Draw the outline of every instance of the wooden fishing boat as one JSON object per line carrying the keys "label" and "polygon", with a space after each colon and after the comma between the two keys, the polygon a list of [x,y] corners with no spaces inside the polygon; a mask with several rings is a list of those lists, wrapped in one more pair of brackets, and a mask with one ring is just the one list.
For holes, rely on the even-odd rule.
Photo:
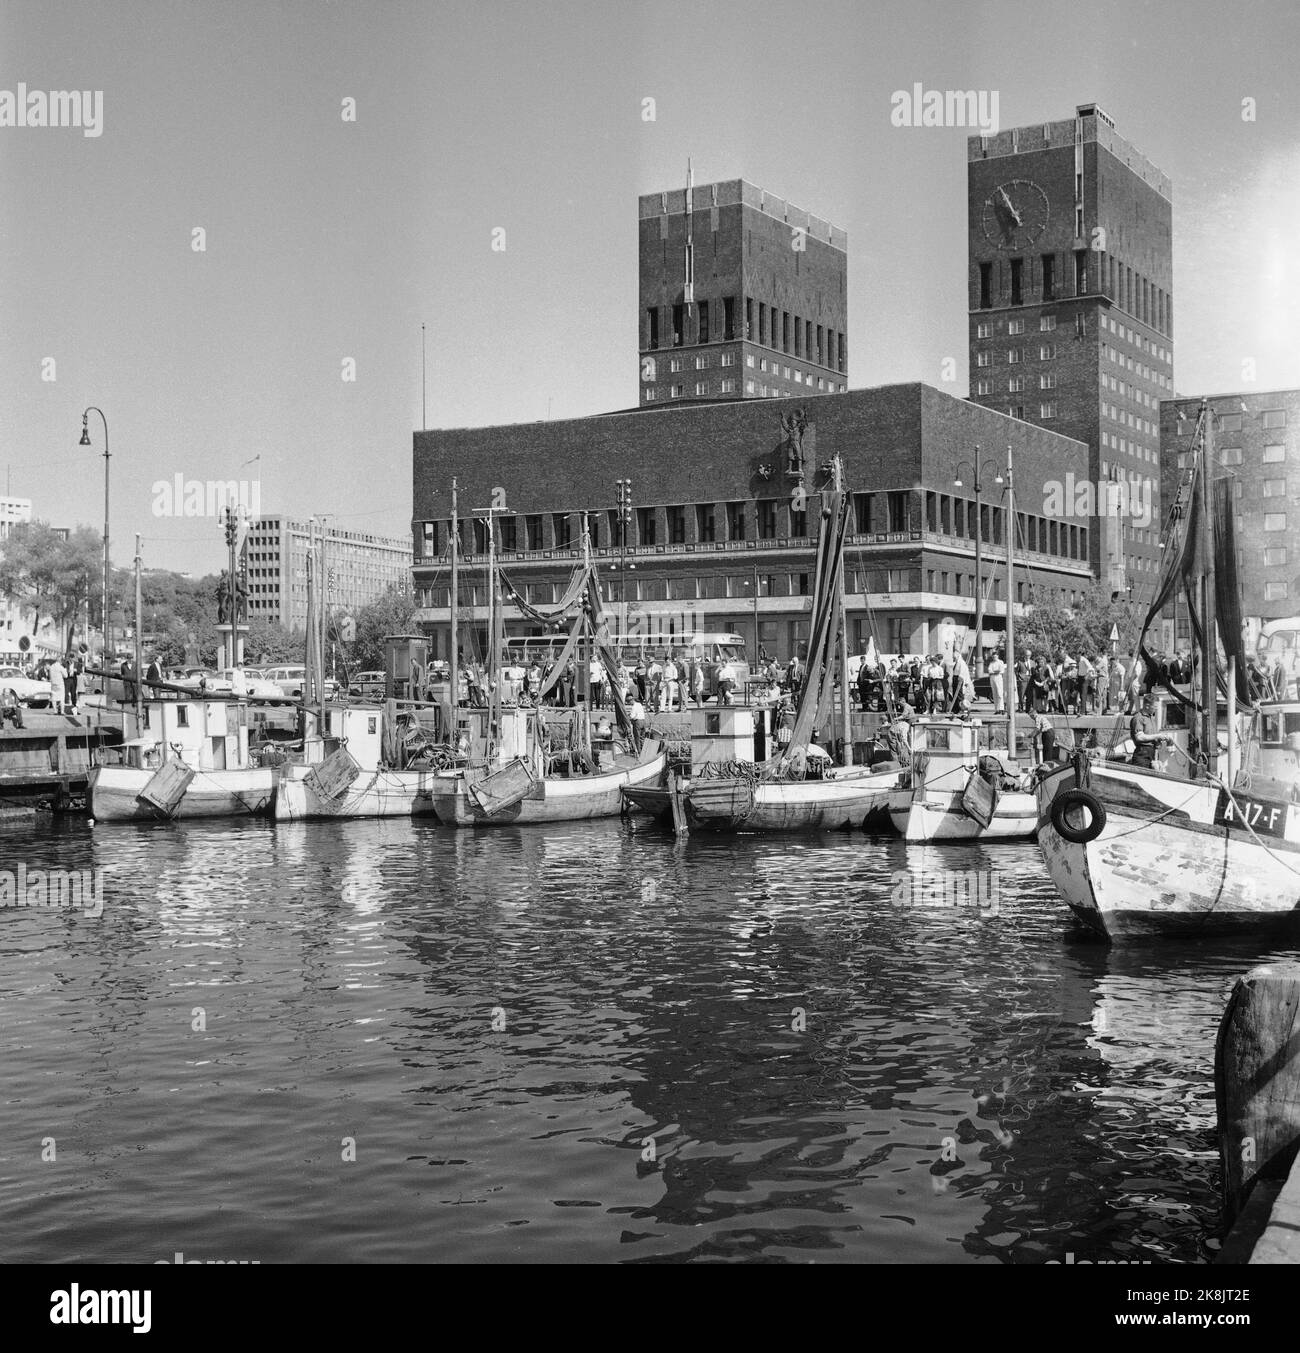
{"label": "wooden fishing boat", "polygon": [[[1040,813],[1038,841],[1058,893],[1086,927],[1109,939],[1231,932],[1300,918],[1300,810],[1298,782],[1240,775],[1238,700],[1249,694],[1237,677],[1243,661],[1238,591],[1235,584],[1235,511],[1227,479],[1210,486],[1214,425],[1207,401],[1202,401],[1194,438],[1189,510],[1183,514],[1181,499],[1170,516],[1176,534],[1186,520],[1186,535],[1166,541],[1166,566],[1138,643],[1145,658],[1144,637],[1180,586],[1187,593],[1201,657],[1199,698],[1189,711],[1196,738],[1171,767],[1105,761],[1094,763],[1077,753],[1071,766],[1045,777],[1039,789]],[[1220,775],[1217,635],[1227,656],[1224,692],[1227,702],[1226,766]],[[1144,738],[1158,734],[1137,729]]]}
{"label": "wooden fishing boat", "polygon": [[243,702],[174,699],[145,701],[143,727],[121,747],[121,764],[98,764],[89,771],[87,790],[87,814],[98,822],[163,821],[184,818],[260,815],[268,812],[274,791],[274,772],[249,749],[247,707]]}

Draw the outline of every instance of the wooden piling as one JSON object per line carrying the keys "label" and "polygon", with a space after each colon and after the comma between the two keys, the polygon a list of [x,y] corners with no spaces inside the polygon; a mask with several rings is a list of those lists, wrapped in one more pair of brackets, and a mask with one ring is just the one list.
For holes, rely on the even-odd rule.
{"label": "wooden piling", "polygon": [[681,838],[689,833],[689,827],[684,807],[681,778],[677,772],[669,772],[669,793],[674,831]]}
{"label": "wooden piling", "polygon": [[[1223,1249],[1239,1260],[1244,1254],[1263,1248],[1261,1235],[1272,1235],[1271,1245],[1289,1252],[1289,1262],[1300,1262],[1300,1230],[1290,1229],[1278,1216],[1278,1205],[1288,1197],[1294,1207],[1300,1183],[1295,1157],[1300,1149],[1300,963],[1258,966],[1237,980],[1221,1021],[1216,1042],[1215,1074],[1225,1220],[1232,1229]],[[1254,1256],[1254,1262],[1264,1261],[1262,1252]]]}

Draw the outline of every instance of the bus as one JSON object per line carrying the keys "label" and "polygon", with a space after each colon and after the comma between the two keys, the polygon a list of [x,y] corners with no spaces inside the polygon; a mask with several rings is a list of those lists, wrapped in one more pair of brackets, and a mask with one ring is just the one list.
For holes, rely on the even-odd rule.
{"label": "bus", "polygon": [[751,678],[744,636],[733,632],[719,631],[693,631],[677,636],[611,635],[611,643],[617,650],[625,672],[631,673],[639,661],[647,666],[656,658],[661,662],[670,653],[679,664],[697,662],[704,666],[704,695],[706,699],[716,695],[718,672],[724,662],[730,662],[734,675],[733,693],[742,694]]}
{"label": "bus", "polygon": [[1263,622],[1255,656],[1270,674],[1280,659],[1283,665],[1288,686],[1300,677],[1300,617]]}

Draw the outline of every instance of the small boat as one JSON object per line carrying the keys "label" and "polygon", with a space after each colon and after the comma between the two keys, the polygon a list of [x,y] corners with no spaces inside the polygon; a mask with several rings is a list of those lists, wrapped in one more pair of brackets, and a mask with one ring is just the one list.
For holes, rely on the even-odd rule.
{"label": "small boat", "polygon": [[911,752],[909,784],[890,797],[890,815],[897,830],[909,842],[1033,839],[1038,825],[1038,803],[1035,793],[1005,754],[981,744],[987,728],[977,720],[923,716],[914,718],[910,727]]}
{"label": "small boat", "polygon": [[123,743],[121,764],[98,764],[89,771],[86,806],[90,817],[98,821],[159,821],[187,818],[261,815],[269,812],[274,788],[274,769],[249,748],[246,703],[227,700],[156,699],[143,702],[144,723],[136,736]]}
{"label": "small boat", "polygon": [[[1213,423],[1208,401],[1202,401],[1193,441],[1193,468],[1171,513],[1172,538],[1162,542],[1166,564],[1137,646],[1152,669],[1144,638],[1180,588],[1188,595],[1199,656],[1199,698],[1177,697],[1188,709],[1189,746],[1163,767],[1152,750],[1140,764],[1092,760],[1077,752],[1072,764],[1045,777],[1041,783],[1038,840],[1052,880],[1066,904],[1086,927],[1107,939],[1214,934],[1300,919],[1300,781],[1275,778],[1290,768],[1284,708],[1273,725],[1271,779],[1240,773],[1238,701],[1248,702],[1239,596],[1235,576],[1235,509],[1228,478],[1211,485],[1207,467],[1213,464]],[[1226,766],[1220,775],[1219,677],[1227,704]],[[1137,728],[1143,739],[1170,738],[1155,730]],[[1226,673],[1220,672],[1219,643],[1227,656]]]}

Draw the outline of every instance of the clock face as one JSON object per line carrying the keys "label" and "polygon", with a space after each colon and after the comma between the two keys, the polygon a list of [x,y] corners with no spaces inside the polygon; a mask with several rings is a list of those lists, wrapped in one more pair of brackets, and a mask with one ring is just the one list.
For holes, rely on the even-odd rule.
{"label": "clock face", "polygon": [[1015,251],[1031,245],[1042,235],[1048,223],[1049,205],[1046,193],[1035,183],[1026,179],[1014,179],[997,186],[985,201],[982,217],[983,230],[987,238],[1000,249]]}

